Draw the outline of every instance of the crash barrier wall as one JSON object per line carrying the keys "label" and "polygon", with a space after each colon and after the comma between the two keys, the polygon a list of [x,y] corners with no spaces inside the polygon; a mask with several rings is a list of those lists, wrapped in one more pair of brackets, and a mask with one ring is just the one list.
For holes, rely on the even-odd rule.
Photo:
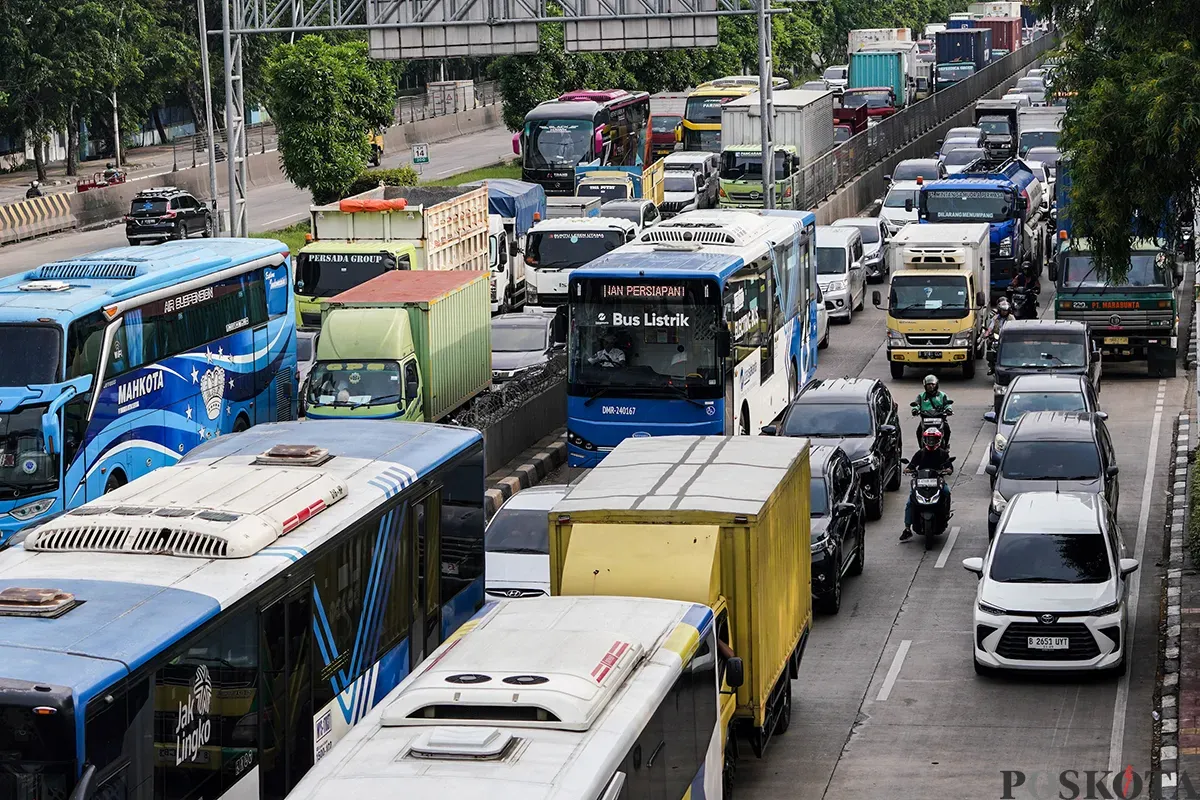
{"label": "crash barrier wall", "polygon": [[70,196],[65,194],[51,194],[0,206],[0,243],[18,241],[75,227],[76,219],[72,211]]}
{"label": "crash barrier wall", "polygon": [[[1054,35],[1046,35],[1005,56],[964,81],[937,92],[860,133],[806,166],[802,171],[798,198],[801,208],[817,209],[821,221],[820,207],[836,195],[842,194],[857,177],[939,128],[948,130],[951,121],[961,118],[963,110],[970,111],[976,101],[989,95],[1017,76],[1056,45]],[[925,150],[923,156],[933,151]]]}
{"label": "crash barrier wall", "polygon": [[566,424],[566,378],[560,377],[557,382],[530,398],[522,405],[513,408],[512,412],[483,428],[485,454],[485,467],[488,474],[500,468],[555,429]]}

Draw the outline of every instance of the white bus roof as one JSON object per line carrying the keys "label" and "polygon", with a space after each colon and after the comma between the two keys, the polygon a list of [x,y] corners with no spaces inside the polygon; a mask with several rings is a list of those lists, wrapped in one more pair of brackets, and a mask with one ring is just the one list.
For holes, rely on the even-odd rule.
{"label": "white bus roof", "polygon": [[289,800],[586,800],[599,797],[662,700],[666,697],[712,623],[712,612],[705,606],[682,602],[620,597],[548,597],[490,603],[446,642],[325,756],[289,794]]}
{"label": "white bus roof", "polygon": [[651,250],[656,245],[692,244],[725,250],[761,247],[767,241],[776,242],[783,241],[796,233],[799,223],[795,217],[771,216],[752,210],[727,210],[711,209],[687,212],[645,229],[638,238],[626,246]]}

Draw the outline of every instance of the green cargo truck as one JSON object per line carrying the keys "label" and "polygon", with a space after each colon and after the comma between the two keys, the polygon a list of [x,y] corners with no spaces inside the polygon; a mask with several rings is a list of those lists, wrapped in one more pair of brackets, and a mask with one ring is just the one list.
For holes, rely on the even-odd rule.
{"label": "green cargo truck", "polygon": [[444,419],[489,387],[491,376],[490,273],[485,271],[390,271],[322,303],[322,322],[314,366],[307,381],[307,416],[314,419],[349,418],[393,419],[436,422]]}

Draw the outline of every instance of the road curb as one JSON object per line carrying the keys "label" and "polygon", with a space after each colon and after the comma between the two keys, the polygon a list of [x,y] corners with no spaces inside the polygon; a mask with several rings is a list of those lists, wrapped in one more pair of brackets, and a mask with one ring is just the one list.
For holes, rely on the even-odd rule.
{"label": "road curb", "polygon": [[1179,724],[1181,661],[1180,657],[1182,580],[1184,562],[1183,547],[1186,534],[1188,501],[1188,455],[1191,430],[1190,416],[1187,412],[1179,414],[1174,427],[1170,490],[1165,518],[1164,548],[1167,552],[1167,570],[1162,583],[1160,607],[1166,613],[1160,624],[1161,640],[1157,678],[1152,762],[1161,800],[1176,800],[1179,750]]}
{"label": "road curb", "polygon": [[542,439],[504,467],[488,476],[487,481],[488,488],[485,495],[485,515],[490,519],[504,502],[519,491],[538,484],[567,461],[567,448],[565,440],[565,430],[561,428]]}

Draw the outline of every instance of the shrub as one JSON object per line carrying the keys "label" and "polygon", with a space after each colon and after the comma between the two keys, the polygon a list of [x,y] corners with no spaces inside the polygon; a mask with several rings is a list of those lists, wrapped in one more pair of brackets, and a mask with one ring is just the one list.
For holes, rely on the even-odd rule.
{"label": "shrub", "polygon": [[377,187],[381,183],[388,186],[416,186],[419,181],[419,176],[411,166],[405,166],[395,169],[383,169],[363,171],[348,187],[343,196],[346,197],[364,192]]}

